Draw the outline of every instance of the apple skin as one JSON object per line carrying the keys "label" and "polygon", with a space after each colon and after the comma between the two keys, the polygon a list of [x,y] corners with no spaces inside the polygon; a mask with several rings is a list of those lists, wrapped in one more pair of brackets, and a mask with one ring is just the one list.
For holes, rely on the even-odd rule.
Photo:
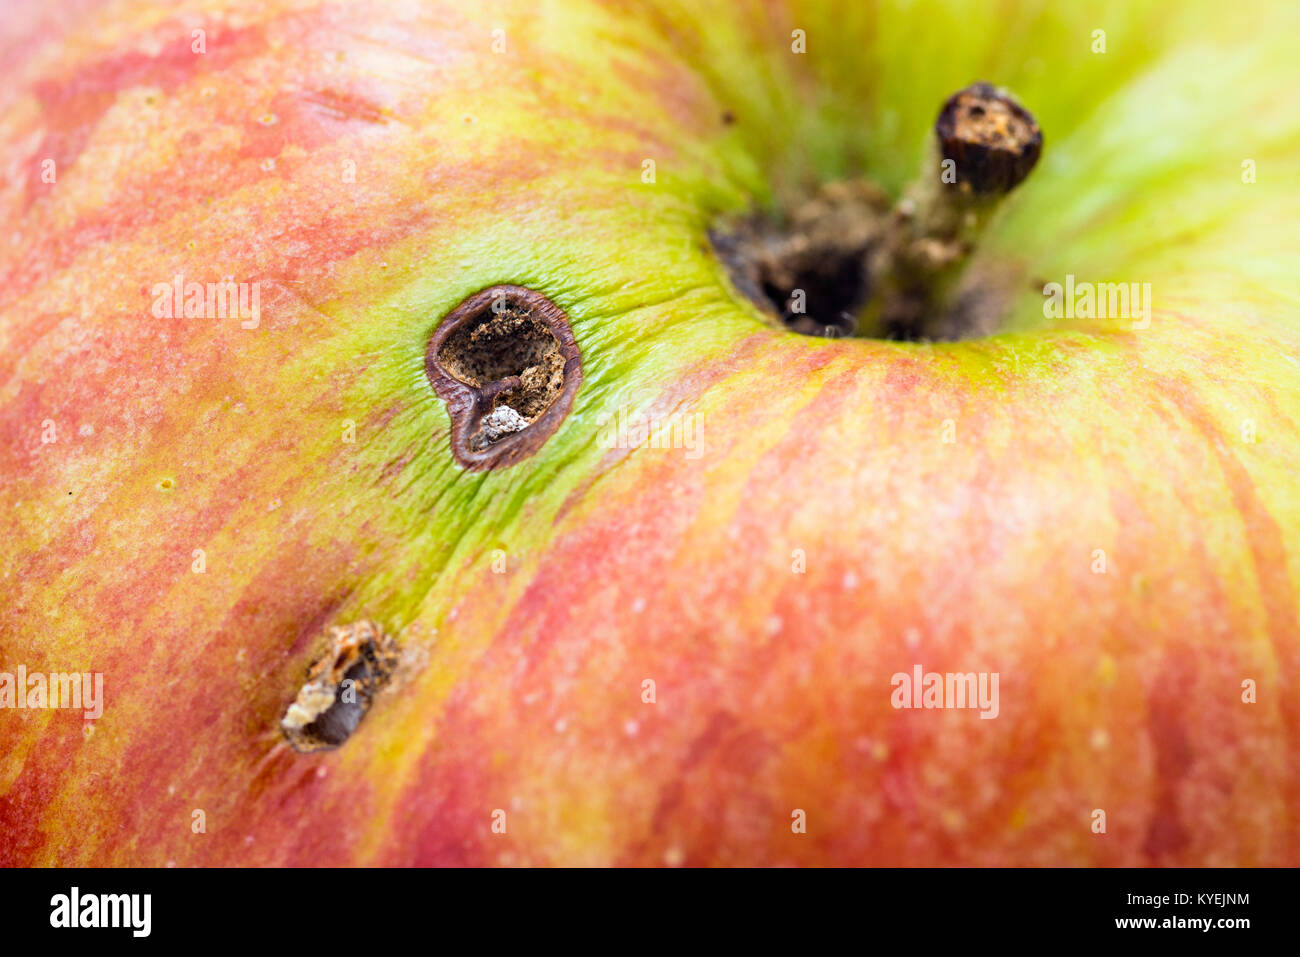
{"label": "apple skin", "polygon": [[[4,12],[0,273],[0,670],[102,671],[106,706],[92,726],[72,711],[0,711],[0,861],[8,865],[633,864],[1300,865],[1300,241],[1296,154],[1294,8],[1121,4],[1089,12],[1006,4],[1006,23],[980,20],[980,4],[634,4],[630,11],[565,0],[549,3],[210,4],[17,4]],[[811,339],[769,328],[731,288],[704,240],[713,218],[807,181],[864,173],[895,190],[913,173],[937,104],[976,77],[1009,85],[1039,116],[1047,151],[981,253],[1024,279],[1001,336],[937,345]],[[569,419],[536,455],[509,469],[472,474],[451,460],[448,419],[423,374],[424,348],[440,318],[470,293],[506,281],[539,290],[567,312],[583,356],[584,380]],[[276,729],[330,625],[365,617],[397,633],[411,664],[338,751],[299,756]],[[1065,277],[1153,283],[1152,322],[1044,319],[1039,287]],[[151,289],[175,276],[262,282],[261,323],[154,317]],[[924,669],[1000,673],[999,715],[893,709],[890,676]],[[702,451],[602,448],[602,418],[624,408],[699,416]],[[791,30],[806,30],[808,53],[790,52]]]}

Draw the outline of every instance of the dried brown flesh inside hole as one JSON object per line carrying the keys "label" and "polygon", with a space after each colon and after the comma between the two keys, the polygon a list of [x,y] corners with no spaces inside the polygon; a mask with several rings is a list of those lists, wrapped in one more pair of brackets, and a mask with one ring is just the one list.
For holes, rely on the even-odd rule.
{"label": "dried brown flesh inside hole", "polygon": [[474,470],[510,465],[535,451],[556,429],[567,414],[581,377],[580,357],[566,316],[554,303],[536,291],[517,286],[494,286],[471,297],[450,312],[435,332],[426,355],[426,370],[435,390],[446,403],[453,423],[452,449],[460,463]]}
{"label": "dried brown flesh inside hole", "polygon": [[309,668],[305,681],[282,719],[281,728],[292,747],[301,754],[336,748],[349,738],[370,708],[376,696],[390,680],[398,662],[398,647],[379,625],[368,620],[331,628],[329,646]]}
{"label": "dried brown flesh inside hole", "polygon": [[498,312],[491,311],[473,321],[462,324],[444,342],[437,356],[443,368],[467,384],[482,390],[496,383],[503,385],[491,395],[495,406],[507,405],[529,422],[537,418],[560,394],[564,381],[564,361],[558,341],[542,321],[519,303],[508,303]]}

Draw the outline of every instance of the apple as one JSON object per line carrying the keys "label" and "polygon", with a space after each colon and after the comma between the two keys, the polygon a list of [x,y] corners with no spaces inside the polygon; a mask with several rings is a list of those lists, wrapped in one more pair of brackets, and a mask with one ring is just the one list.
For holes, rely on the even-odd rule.
{"label": "apple", "polygon": [[[1108,5],[935,3],[402,3],[10,4],[3,18],[3,243],[0,261],[0,704],[0,860],[9,865],[630,864],[1294,865],[1300,862],[1300,201],[1294,4],[1134,3]],[[830,240],[902,213],[945,99],[979,80],[1011,91],[1042,127],[1042,159],[963,252],[957,320],[829,337],[782,326],[785,288],[764,304],[727,250],[745,223],[775,230],[855,208]],[[837,258],[794,269],[823,332],[846,302],[870,312],[871,291],[825,276]],[[103,700],[67,708],[74,673]],[[340,713],[344,681],[363,693]]]}

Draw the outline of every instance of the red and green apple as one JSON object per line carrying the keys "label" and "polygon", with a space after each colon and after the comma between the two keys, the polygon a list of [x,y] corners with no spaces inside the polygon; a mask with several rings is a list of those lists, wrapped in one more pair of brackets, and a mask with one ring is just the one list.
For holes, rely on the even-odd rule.
{"label": "red and green apple", "polygon": [[[8,3],[1,19],[0,319],[0,673],[101,673],[102,715],[9,702],[0,713],[0,860],[9,865],[632,864],[1300,864],[1300,121],[1295,5],[1190,3],[720,2],[90,2]],[[744,292],[718,241],[729,225],[759,217],[776,229],[835,183],[897,203],[924,166],[936,113],[950,94],[982,79],[1014,92],[1042,126],[1042,159],[981,232],[966,271],[983,303],[980,327],[893,338],[801,335]],[[530,364],[570,388],[531,418],[435,373],[433,340],[475,344],[445,323],[465,301],[504,286],[522,290],[494,320],[545,342],[536,315],[579,360]],[[295,750],[281,724],[332,636],[361,622],[383,628],[401,654],[394,676],[335,748]],[[997,674],[996,718],[971,709],[896,708],[893,678],[923,672]],[[1085,283],[1148,287],[1146,315],[1073,307]],[[653,442],[617,423],[676,422],[673,441]]]}

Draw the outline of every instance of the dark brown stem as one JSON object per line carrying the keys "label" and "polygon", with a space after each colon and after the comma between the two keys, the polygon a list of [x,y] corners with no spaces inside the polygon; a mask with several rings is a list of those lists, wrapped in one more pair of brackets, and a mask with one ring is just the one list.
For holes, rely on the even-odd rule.
{"label": "dark brown stem", "polygon": [[874,256],[871,273],[876,280],[876,295],[864,321],[865,334],[907,339],[925,338],[948,310],[953,293],[973,250],[1007,195],[1030,174],[1042,151],[1042,133],[1032,115],[1008,94],[985,83],[977,83],[949,96],[937,117],[923,172],[896,207],[887,238]]}
{"label": "dark brown stem", "polygon": [[977,83],[952,95],[945,103],[934,125],[934,131],[943,159],[952,161],[956,181],[948,184],[950,193],[970,192],[980,196],[1004,196],[1026,178],[1037,163],[1042,147],[1042,134],[1034,117],[1009,95],[986,83]]}

